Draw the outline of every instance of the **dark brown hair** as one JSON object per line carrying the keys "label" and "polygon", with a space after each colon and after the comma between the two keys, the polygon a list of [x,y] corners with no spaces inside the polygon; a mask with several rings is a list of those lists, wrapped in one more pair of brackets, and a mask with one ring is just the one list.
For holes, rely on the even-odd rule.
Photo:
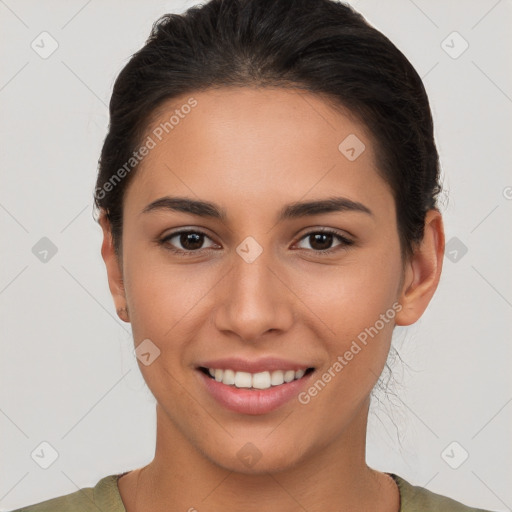
{"label": "dark brown hair", "polygon": [[409,61],[397,47],[350,6],[330,0],[211,0],[205,4],[191,7],[183,14],[166,14],[156,21],[145,45],[135,53],[116,79],[110,103],[110,125],[101,153],[95,196],[96,206],[105,210],[110,221],[116,250],[121,253],[123,198],[127,185],[133,179],[137,166],[125,167],[145,137],[151,117],[162,103],[175,97],[215,87],[245,86],[298,88],[319,94],[353,113],[367,128],[373,136],[379,171],[393,191],[397,213],[397,221],[403,254],[411,254],[414,244],[422,240],[426,211],[436,207],[436,198],[440,190],[438,155],[434,139],[432,118],[426,91],[419,76]]}

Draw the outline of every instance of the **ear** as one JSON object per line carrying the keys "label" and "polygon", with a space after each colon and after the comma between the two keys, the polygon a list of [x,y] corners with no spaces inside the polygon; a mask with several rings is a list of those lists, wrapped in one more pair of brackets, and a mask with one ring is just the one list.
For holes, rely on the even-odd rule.
{"label": "ear", "polygon": [[425,311],[438,285],[442,268],[444,253],[445,241],[442,217],[438,210],[432,209],[427,212],[425,220],[424,236],[405,266],[403,284],[400,292],[399,303],[403,306],[396,316],[396,325],[410,325],[417,321]]}
{"label": "ear", "polygon": [[126,307],[127,303],[125,293],[123,278],[122,266],[116,253],[115,252],[110,223],[104,211],[102,211],[98,220],[103,232],[103,240],[101,250],[101,254],[106,266],[109,288],[112,295],[118,316],[125,322],[129,322]]}

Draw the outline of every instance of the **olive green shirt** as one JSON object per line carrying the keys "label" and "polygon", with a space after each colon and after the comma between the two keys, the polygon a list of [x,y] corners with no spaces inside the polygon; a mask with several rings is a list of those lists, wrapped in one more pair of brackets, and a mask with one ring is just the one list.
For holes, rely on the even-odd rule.
{"label": "olive green shirt", "polygon": [[[93,487],[84,488],[73,493],[21,508],[12,512],[126,512],[119,491],[117,483],[118,478],[126,473],[105,476]],[[422,487],[412,485],[402,478],[392,473],[389,473],[397,483],[400,493],[400,512],[492,512],[481,509],[472,508],[454,500],[432,492]]]}

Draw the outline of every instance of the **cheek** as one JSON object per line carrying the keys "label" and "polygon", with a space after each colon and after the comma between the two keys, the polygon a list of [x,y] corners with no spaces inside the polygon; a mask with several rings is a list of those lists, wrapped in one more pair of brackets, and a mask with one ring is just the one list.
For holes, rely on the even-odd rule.
{"label": "cheek", "polygon": [[162,249],[149,248],[141,243],[130,246],[127,242],[124,276],[131,324],[135,345],[148,338],[158,346],[163,357],[160,362],[167,361],[167,365],[177,367],[186,366],[188,353],[185,346],[208,322],[212,307],[211,301],[223,271],[211,265],[181,264],[171,264]]}
{"label": "cheek", "polygon": [[333,292],[330,297],[326,297],[326,302],[329,306],[328,313],[335,332],[344,339],[357,337],[359,333],[374,325],[381,315],[391,308],[396,298],[395,290],[396,284],[396,279],[387,279],[381,275],[374,276],[369,273],[359,277],[354,271],[351,275],[347,276]]}
{"label": "cheek", "polygon": [[208,279],[199,278],[196,272],[193,278],[190,273],[192,266],[188,267],[189,270],[182,270],[174,266],[158,264],[152,264],[146,261],[143,265],[136,265],[137,259],[135,257],[125,271],[125,286],[133,315],[130,316],[135,339],[141,336],[148,337],[153,337],[163,343],[172,338],[174,332],[180,329],[183,319],[194,311],[194,307],[200,302],[201,298],[208,290]]}
{"label": "cheek", "polygon": [[371,261],[364,261],[364,256],[356,262],[330,269],[329,273],[315,278],[310,277],[304,284],[304,290],[314,290],[309,292],[309,300],[314,304],[327,325],[333,329],[331,333],[335,339],[344,340],[355,337],[366,328],[373,326],[380,316],[390,309],[397,299],[401,268],[400,255],[390,253],[396,251],[390,251],[379,258],[373,252]]}
{"label": "cheek", "polygon": [[334,331],[322,340],[326,350],[327,357],[325,363],[318,369],[316,377],[308,388],[298,396],[299,403],[304,407],[304,428],[313,431],[321,429],[324,433],[324,440],[338,435],[365,402],[383,370],[389,351],[394,324],[394,318],[401,307],[396,301],[396,289],[399,277],[400,264],[394,265],[391,260],[385,276],[378,265],[373,268],[362,267],[358,269],[354,266],[344,272],[338,269],[337,276],[325,281],[321,300],[323,307],[320,311],[324,322]]}
{"label": "cheek", "polygon": [[329,358],[327,365],[328,369],[337,361],[342,365],[336,365],[335,374],[345,376],[337,379],[339,385],[354,389],[354,398],[359,394],[358,387],[363,393],[373,387],[385,364],[389,351],[396,313],[402,308],[398,301],[398,289],[401,273],[401,262],[399,250],[394,247],[384,248],[379,252],[374,250],[366,262],[364,254],[356,263],[334,270],[329,279],[323,279],[322,293],[318,295],[320,305],[319,310],[323,321],[330,327],[331,333],[326,341]]}
{"label": "cheek", "polygon": [[191,280],[190,272],[182,272],[175,266],[152,260],[148,252],[135,250],[130,253],[125,266],[125,286],[135,347],[148,338],[158,349],[156,358],[146,365],[141,357],[138,361],[138,365],[147,385],[159,403],[166,403],[166,411],[178,408],[184,392],[179,383],[183,380],[180,373],[185,365],[186,345],[191,336],[191,325],[189,319],[193,318],[199,308],[195,308],[206,291],[198,288],[199,279]]}
{"label": "cheek", "polygon": [[[400,257],[397,251],[384,248],[379,252],[374,248],[362,252],[351,260],[350,254],[341,266],[319,266],[315,269],[313,263],[307,270],[303,268],[289,272],[286,279],[302,301],[318,312],[318,320],[323,320],[337,339],[353,338],[366,328],[374,325],[380,314],[385,312],[395,301],[400,273]],[[148,250],[141,244],[132,243],[127,235],[124,248],[126,256],[124,272],[125,285],[133,331],[136,342],[141,337],[154,337],[163,341],[170,335],[173,330],[178,330],[193,317],[198,321],[197,315],[208,315],[201,305],[210,301],[204,299],[206,295],[215,296],[215,287],[223,273],[216,265],[170,264],[155,247]],[[221,286],[226,286],[226,277]],[[190,318],[183,321],[188,314]]]}

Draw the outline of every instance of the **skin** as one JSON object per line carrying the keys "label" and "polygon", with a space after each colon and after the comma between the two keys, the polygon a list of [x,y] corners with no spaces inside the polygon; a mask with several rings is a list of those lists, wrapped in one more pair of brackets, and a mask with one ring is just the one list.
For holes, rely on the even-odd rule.
{"label": "skin", "polygon": [[[386,362],[394,325],[410,325],[420,318],[434,294],[441,273],[444,245],[442,218],[436,209],[426,215],[424,239],[409,260],[402,260],[392,191],[377,171],[372,139],[364,126],[317,95],[285,89],[227,88],[192,94],[199,104],[144,158],[124,197],[122,258],[116,258],[107,218],[99,217],[104,235],[102,250],[115,307],[129,309],[121,318],[131,322],[136,346],[148,337],[162,352],[148,367],[138,361],[142,375],[157,401],[157,441],[154,459],[146,466],[130,472],[119,480],[119,490],[128,512],[147,510],[186,511],[280,511],[370,510],[399,511],[399,491],[389,475],[369,468],[364,459],[370,394]],[[294,399],[269,414],[253,415],[231,412],[214,401],[206,391],[195,367],[202,361],[236,355],[250,360],[269,355],[306,363],[322,376],[359,335],[397,302],[402,309],[306,406]],[[374,214],[353,211],[333,212],[276,222],[277,213],[290,202],[329,198],[335,195],[365,204]],[[150,202],[167,195],[212,201],[228,213],[225,221],[170,210],[140,213]],[[190,257],[176,255],[156,242],[182,227],[204,231],[203,247]],[[355,161],[349,161],[337,148],[349,134],[355,134],[367,147]],[[246,262],[235,250],[248,235],[254,238],[264,250],[253,263]],[[351,246],[343,246],[335,236],[322,247],[310,235],[320,228],[331,228],[355,242]],[[185,95],[163,105],[148,133],[190,98]],[[262,456],[252,467],[246,466],[236,453],[250,441]],[[176,236],[166,246],[187,250]],[[331,248],[330,255],[318,255],[319,248]]]}

